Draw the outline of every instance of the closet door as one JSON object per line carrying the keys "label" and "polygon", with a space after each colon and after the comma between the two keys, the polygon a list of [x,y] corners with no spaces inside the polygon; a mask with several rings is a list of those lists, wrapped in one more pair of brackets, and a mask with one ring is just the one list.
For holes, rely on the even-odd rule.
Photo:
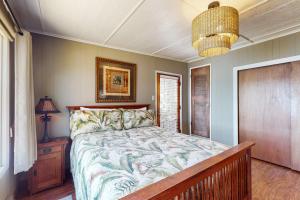
{"label": "closet door", "polygon": [[195,68],[191,70],[191,130],[192,134],[194,134],[205,137],[210,137],[210,66],[205,67]]}
{"label": "closet door", "polygon": [[292,62],[291,83],[291,157],[292,161],[291,166],[292,169],[300,171],[300,61],[296,62]]}
{"label": "closet door", "polygon": [[[271,66],[245,70],[240,71],[238,75],[239,93],[239,142],[248,141],[254,141],[256,144],[253,149],[252,157],[256,158],[287,167],[291,167],[291,83],[290,85],[292,66],[293,65],[290,63]],[[299,125],[295,124],[293,128],[299,130]],[[298,92],[299,87],[293,89]]]}

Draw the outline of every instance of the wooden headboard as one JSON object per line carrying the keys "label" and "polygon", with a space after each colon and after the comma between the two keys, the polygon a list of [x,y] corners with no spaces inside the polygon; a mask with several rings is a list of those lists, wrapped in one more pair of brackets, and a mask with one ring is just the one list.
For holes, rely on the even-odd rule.
{"label": "wooden headboard", "polygon": [[77,106],[66,106],[69,111],[78,110],[80,110],[80,107],[90,108],[97,109],[122,109],[120,108],[127,109],[138,109],[142,108],[147,107],[148,110],[150,106],[150,104],[128,104],[126,105],[95,105],[83,106],[85,105]]}

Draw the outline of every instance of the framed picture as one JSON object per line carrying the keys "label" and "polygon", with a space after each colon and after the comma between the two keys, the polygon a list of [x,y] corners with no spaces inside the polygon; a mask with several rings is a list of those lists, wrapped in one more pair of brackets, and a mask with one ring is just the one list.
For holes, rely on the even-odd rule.
{"label": "framed picture", "polygon": [[105,102],[136,102],[136,64],[123,62],[104,58],[96,57],[96,103]]}

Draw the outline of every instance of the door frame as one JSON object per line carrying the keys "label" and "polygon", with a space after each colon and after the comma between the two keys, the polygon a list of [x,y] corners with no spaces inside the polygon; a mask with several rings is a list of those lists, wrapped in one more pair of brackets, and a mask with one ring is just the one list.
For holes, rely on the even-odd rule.
{"label": "door frame", "polygon": [[157,111],[157,103],[158,105],[157,98],[157,74],[162,74],[174,76],[178,76],[180,80],[180,98],[179,96],[180,100],[180,114],[179,118],[180,122],[179,121],[180,125],[180,130],[182,134],[183,129],[182,124],[182,104],[183,106],[182,97],[182,84],[183,86],[182,79],[182,74],[179,74],[165,71],[155,70],[155,110],[156,120],[158,116],[156,115],[158,114]]}
{"label": "door frame", "polygon": [[300,55],[296,56],[294,56],[277,59],[260,62],[251,64],[233,67],[233,144],[236,145],[237,145],[239,141],[238,124],[239,126],[238,119],[238,72],[242,70],[257,68],[259,68],[273,65],[286,63],[290,62],[299,61],[300,59]]}
{"label": "door frame", "polygon": [[211,132],[212,122],[211,123],[212,116],[212,104],[211,106],[212,100],[212,92],[211,94],[212,88],[211,89],[212,83],[212,74],[211,65],[210,63],[202,65],[189,68],[188,77],[189,75],[188,81],[189,83],[188,88],[188,93],[189,115],[189,132],[190,136],[192,135],[191,118],[192,120],[191,103],[192,100],[191,95],[191,73],[192,69],[207,67],[209,67],[210,77],[210,96],[210,113],[209,117],[210,123],[209,121],[210,132],[209,136],[210,135],[209,139],[211,140],[212,136],[212,130]]}

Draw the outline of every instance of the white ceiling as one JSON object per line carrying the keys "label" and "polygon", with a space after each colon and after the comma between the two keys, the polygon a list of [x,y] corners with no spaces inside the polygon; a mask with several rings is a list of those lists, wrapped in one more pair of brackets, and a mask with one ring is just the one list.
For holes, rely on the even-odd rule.
{"label": "white ceiling", "polygon": [[[160,57],[187,62],[198,60],[197,51],[191,47],[191,23],[194,17],[203,11],[207,9],[207,5],[214,0],[10,0],[10,4],[13,9],[16,16],[22,27],[32,32],[39,33],[89,43]],[[240,11],[240,33],[250,38],[256,43],[300,31],[300,0],[220,0],[221,5],[226,5],[233,6]],[[235,49],[250,45],[252,44],[240,38],[233,48]]]}

